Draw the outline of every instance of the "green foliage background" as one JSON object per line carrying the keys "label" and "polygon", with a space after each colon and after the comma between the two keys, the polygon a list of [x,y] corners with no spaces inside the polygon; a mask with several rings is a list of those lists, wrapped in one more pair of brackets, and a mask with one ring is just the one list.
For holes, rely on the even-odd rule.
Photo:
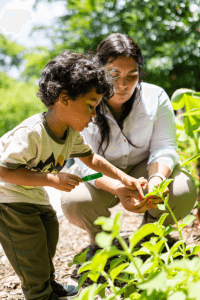
{"label": "green foliage background", "polygon": [[0,93],[1,104],[0,121],[0,136],[1,136],[16,126],[20,123],[25,119],[39,112],[44,111],[45,108],[42,102],[36,97],[36,93],[38,89],[37,85],[32,82],[28,83],[24,82],[19,82],[15,79],[11,78],[4,73],[0,73],[0,82],[4,82],[4,84],[1,84]]}
{"label": "green foliage background", "polygon": [[[181,87],[188,88],[195,90],[200,90],[200,84],[198,80],[200,77],[199,60],[200,54],[199,50],[200,44],[200,17],[198,11],[194,12],[191,11],[191,5],[196,4],[199,8],[200,0],[183,0],[179,1],[163,0],[99,0],[63,0],[66,5],[66,12],[49,27],[39,27],[38,30],[45,32],[52,41],[54,50],[60,52],[61,49],[71,49],[79,52],[94,51],[102,39],[109,34],[115,32],[125,33],[132,37],[138,44],[142,51],[144,58],[144,70],[146,73],[145,81],[162,86],[170,96],[177,89]],[[49,2],[54,2],[57,0],[49,0]],[[39,2],[45,0],[36,0]]]}
{"label": "green foliage background", "polygon": [[[132,37],[141,48],[144,58],[144,67],[145,75],[143,80],[163,87],[170,97],[175,90],[182,87],[200,91],[200,85],[199,51],[200,43],[200,0],[183,0],[179,1],[163,0],[62,0],[65,6],[62,17],[55,18],[50,26],[41,26],[33,29],[32,38],[34,39],[39,31],[43,33],[51,42],[51,47],[39,47],[27,48],[18,44],[6,37],[0,34],[0,90],[1,102],[0,125],[0,136],[31,115],[45,109],[36,95],[39,80],[43,68],[49,60],[66,49],[79,52],[94,51],[101,40],[110,33],[117,32],[125,33]],[[10,77],[6,73],[13,67],[18,68],[20,74],[17,80]],[[195,12],[191,10],[191,4],[198,6]],[[39,2],[46,0],[35,0],[35,8]],[[48,0],[48,2],[56,2],[56,0]]]}

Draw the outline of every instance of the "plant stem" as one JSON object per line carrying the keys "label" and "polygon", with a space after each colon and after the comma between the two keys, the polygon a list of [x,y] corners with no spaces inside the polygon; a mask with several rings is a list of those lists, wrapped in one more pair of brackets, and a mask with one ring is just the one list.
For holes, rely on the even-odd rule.
{"label": "plant stem", "polygon": [[106,279],[108,283],[108,285],[110,285],[112,291],[116,294],[117,292],[115,288],[115,286],[111,279],[109,278],[108,274],[104,271],[102,271],[102,274]]}
{"label": "plant stem", "polygon": [[[166,241],[165,244],[167,251],[168,252],[170,253],[170,249]],[[171,254],[170,257],[170,261],[173,262],[173,258]]]}
{"label": "plant stem", "polygon": [[[173,212],[169,206],[167,202],[165,205],[166,205],[174,220],[177,227],[177,229],[179,233],[180,239],[184,241],[181,230],[179,229],[179,225],[177,220]],[[188,257],[186,255],[185,245],[184,243],[182,244],[183,248],[184,258]],[[164,199],[162,196],[163,200],[164,200]]]}
{"label": "plant stem", "polygon": [[199,150],[198,141],[198,132],[197,132],[195,133],[194,134],[194,139],[193,139],[195,144],[196,150],[196,154],[199,154]]}
{"label": "plant stem", "polygon": [[131,254],[130,252],[129,254],[128,248],[125,242],[122,237],[118,235],[118,237],[117,237],[126,254],[130,260],[131,261],[132,261],[139,275],[143,282],[144,280],[144,278],[142,274],[141,274],[139,269],[137,265],[134,260],[134,259]]}

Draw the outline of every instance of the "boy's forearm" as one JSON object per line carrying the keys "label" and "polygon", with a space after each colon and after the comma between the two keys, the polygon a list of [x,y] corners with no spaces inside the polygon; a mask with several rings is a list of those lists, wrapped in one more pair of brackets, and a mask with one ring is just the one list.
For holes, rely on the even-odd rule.
{"label": "boy's forearm", "polygon": [[98,172],[102,172],[104,176],[105,175],[114,179],[119,180],[121,181],[124,176],[124,172],[114,166],[101,156],[95,153],[87,157],[82,158],[78,158],[89,167],[94,170]]}
{"label": "boy's forearm", "polygon": [[50,173],[39,172],[28,170],[24,168],[20,168],[16,169],[15,170],[6,168],[0,167],[0,178],[4,181],[9,183],[14,184],[25,186],[50,186]]}

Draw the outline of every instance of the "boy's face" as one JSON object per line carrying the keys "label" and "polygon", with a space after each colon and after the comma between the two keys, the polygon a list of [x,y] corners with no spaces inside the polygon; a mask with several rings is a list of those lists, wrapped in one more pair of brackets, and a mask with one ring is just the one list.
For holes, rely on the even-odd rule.
{"label": "boy's face", "polygon": [[66,106],[65,105],[65,110],[66,114],[65,115],[66,123],[73,129],[80,132],[86,127],[88,127],[88,125],[92,120],[92,118],[96,116],[96,112],[95,110],[97,106],[101,102],[103,95],[101,94],[97,94],[95,88],[93,88],[90,92],[84,95],[80,95],[75,99],[77,100],[72,100],[68,99],[68,102]]}

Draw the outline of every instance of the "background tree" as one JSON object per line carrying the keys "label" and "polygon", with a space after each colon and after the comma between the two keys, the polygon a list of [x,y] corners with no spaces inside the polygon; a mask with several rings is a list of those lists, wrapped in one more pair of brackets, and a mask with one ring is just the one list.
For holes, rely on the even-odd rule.
{"label": "background tree", "polygon": [[25,119],[39,112],[43,112],[45,109],[45,107],[38,97],[37,99],[36,94],[38,90],[38,86],[32,82],[29,83],[25,82],[20,82],[17,80],[10,77],[5,73],[0,73],[0,82],[4,82],[4,84],[1,84],[0,91],[1,106],[0,119],[0,137],[23,121]]}
{"label": "background tree", "polygon": [[45,107],[41,102],[36,96],[37,90],[38,92],[38,87],[34,80],[30,78],[30,82],[26,82],[19,80],[13,78],[6,73],[14,67],[21,68],[24,61],[26,57],[25,53],[29,51],[23,46],[19,45],[15,42],[11,41],[2,34],[0,34],[0,97],[1,101],[0,118],[0,137],[8,131],[16,126],[25,119],[39,112],[44,111]]}
{"label": "background tree", "polygon": [[[59,17],[53,26],[34,28],[43,31],[52,41],[53,54],[61,52],[59,50],[70,49],[79,52],[95,51],[97,45],[104,37],[111,33],[116,32],[125,33],[131,36],[140,46],[144,55],[146,76],[145,81],[162,86],[168,93],[171,96],[174,91],[181,87],[189,88],[198,91],[200,90],[200,84],[198,78],[200,78],[199,58],[200,36],[199,0],[182,0],[180,1],[162,0],[78,0],[63,0],[66,4],[66,11],[62,17]],[[38,2],[44,0],[36,0],[36,7]],[[57,0],[49,0],[50,3]]]}
{"label": "background tree", "polygon": [[25,47],[18,44],[12,41],[11,41],[2,34],[0,34],[0,72],[4,72],[8,71],[11,67],[16,66],[14,67],[19,67],[22,62],[23,52],[23,51]]}
{"label": "background tree", "polygon": [[[63,0],[66,6],[63,16],[56,19],[52,26],[34,28],[32,35],[33,40],[36,30],[42,31],[52,42],[52,47],[44,47],[26,48],[11,41],[0,33],[0,81],[1,111],[0,118],[1,130],[0,135],[11,129],[25,118],[44,109],[36,95],[38,88],[38,81],[44,67],[49,60],[66,49],[79,52],[94,51],[101,40],[110,33],[119,32],[128,34],[138,43],[142,50],[145,62],[144,69],[147,73],[142,80],[162,86],[167,92],[171,96],[174,91],[181,87],[187,88],[199,91],[200,87],[199,49],[200,43],[200,20],[199,16],[200,8],[200,0],[183,0],[179,1],[163,0]],[[18,68],[21,73],[18,80],[12,78],[5,73],[14,67]],[[41,0],[36,0],[35,5]],[[9,116],[6,121],[5,115]],[[52,2],[57,0],[48,0]]]}

